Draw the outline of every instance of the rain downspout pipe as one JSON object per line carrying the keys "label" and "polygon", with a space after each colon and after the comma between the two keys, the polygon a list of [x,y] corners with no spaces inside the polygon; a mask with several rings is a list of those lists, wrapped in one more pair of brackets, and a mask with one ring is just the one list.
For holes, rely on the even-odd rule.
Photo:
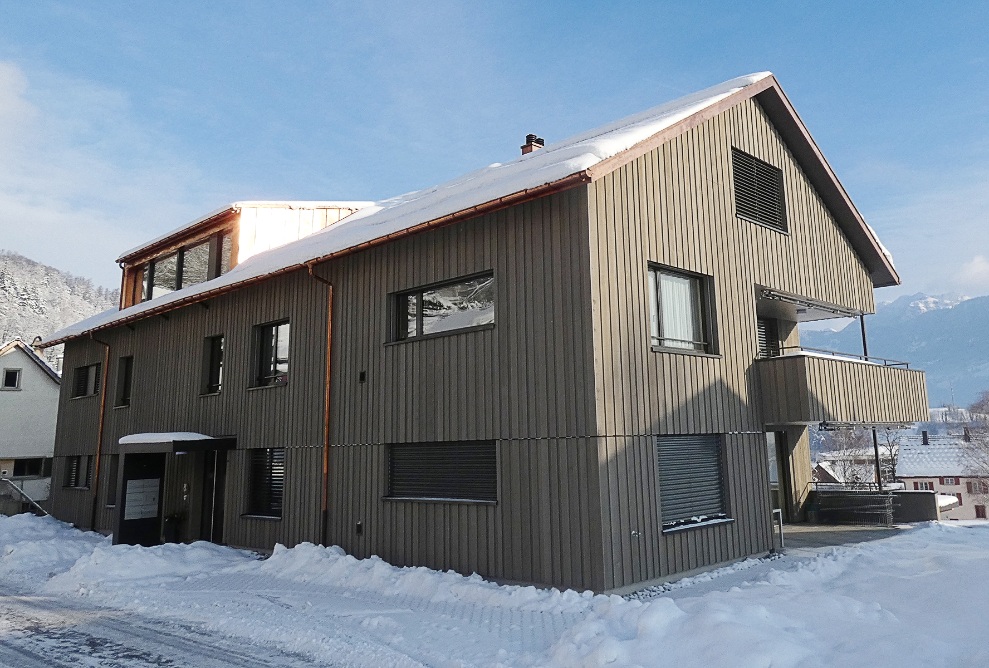
{"label": "rain downspout pipe", "polygon": [[327,286],[327,319],[326,342],[325,378],[324,401],[323,431],[322,476],[321,503],[321,523],[320,532],[322,545],[327,545],[328,537],[328,516],[329,468],[331,391],[332,340],[333,286],[331,282],[315,273],[313,263],[305,263],[310,277]]}

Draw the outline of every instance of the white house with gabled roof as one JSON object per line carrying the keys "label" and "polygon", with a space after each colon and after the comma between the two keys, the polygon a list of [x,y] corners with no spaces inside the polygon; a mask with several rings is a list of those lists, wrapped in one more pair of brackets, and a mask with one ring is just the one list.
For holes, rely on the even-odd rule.
{"label": "white house with gabled roof", "polygon": [[989,497],[989,480],[974,475],[969,464],[971,445],[968,435],[930,435],[924,432],[920,435],[904,437],[900,447],[897,468],[898,478],[904,482],[907,490],[932,490],[942,495],[953,496],[958,499],[959,506],[942,511],[942,518],[950,520],[971,519],[987,519],[986,502]]}

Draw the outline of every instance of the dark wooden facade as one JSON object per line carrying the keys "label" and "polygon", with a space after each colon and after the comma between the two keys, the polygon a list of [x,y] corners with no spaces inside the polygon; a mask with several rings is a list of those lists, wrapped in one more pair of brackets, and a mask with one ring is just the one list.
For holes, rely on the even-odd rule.
{"label": "dark wooden facade", "polygon": [[[757,102],[748,99],[593,182],[443,227],[415,234],[317,265],[314,276],[300,270],[180,309],[97,333],[96,340],[76,339],[66,344],[65,369],[110,359],[102,430],[100,487],[92,523],[93,490],[68,489],[58,485],[67,456],[94,453],[100,427],[100,396],[70,399],[70,383],[63,384],[52,497],[57,517],[109,532],[117,521],[107,493],[120,437],[141,432],[192,431],[238,439],[228,462],[223,541],[261,549],[307,541],[336,543],[352,554],[526,582],[600,590],[614,589],[763,552],[772,548],[762,380],[755,365],[757,290],[767,287],[869,313],[874,308],[870,275]],[[497,443],[498,501],[492,504],[392,500],[387,497],[387,444],[488,439]],[[723,434],[726,506],[731,522],[664,532],[657,477],[656,435]],[[497,289],[494,326],[418,340],[389,341],[390,294],[478,272],[493,272]],[[708,275],[713,285],[718,354],[659,353],[650,348],[646,277],[650,262]],[[734,216],[730,149],[735,146],[784,170],[789,231],[782,233]],[[285,509],[281,521],[245,517],[248,449],[287,447]],[[249,389],[252,327],[287,317],[291,324],[289,383],[283,386]],[[227,336],[223,388],[217,395],[201,396],[203,339],[216,333]],[[182,495],[179,480],[196,478],[187,455],[170,455],[166,510],[180,514],[201,501]],[[127,408],[112,407],[115,364],[124,355],[134,356],[133,399]],[[327,513],[322,523],[323,456],[327,456]],[[784,323],[788,343],[797,341],[796,329]]]}

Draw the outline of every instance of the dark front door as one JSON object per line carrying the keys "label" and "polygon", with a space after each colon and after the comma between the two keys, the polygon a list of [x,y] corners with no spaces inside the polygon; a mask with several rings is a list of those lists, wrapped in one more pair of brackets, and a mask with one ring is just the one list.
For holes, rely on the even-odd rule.
{"label": "dark front door", "polygon": [[119,543],[149,546],[160,544],[162,527],[162,490],[165,471],[165,453],[136,453],[123,455],[123,468],[119,490],[120,497],[117,504],[118,514],[118,524],[114,542]]}
{"label": "dark front door", "polygon": [[202,540],[218,543],[222,543],[223,535],[224,493],[225,489],[226,451],[220,450],[209,450],[204,453],[204,466],[202,492],[202,508],[199,537]]}

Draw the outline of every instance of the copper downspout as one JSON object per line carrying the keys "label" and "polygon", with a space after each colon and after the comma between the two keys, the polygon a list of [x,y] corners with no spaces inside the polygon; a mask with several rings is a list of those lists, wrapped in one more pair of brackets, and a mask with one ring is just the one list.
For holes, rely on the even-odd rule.
{"label": "copper downspout", "polygon": [[321,511],[321,544],[325,546],[328,540],[328,513],[330,426],[331,394],[331,369],[333,285],[330,281],[317,275],[314,271],[314,265],[307,262],[306,266],[310,276],[317,281],[323,283],[328,286],[327,307],[326,351],[324,404],[322,470]]}
{"label": "copper downspout", "polygon": [[106,400],[108,385],[110,354],[110,345],[106,342],[98,340],[92,332],[89,339],[105,347],[102,373],[100,399],[100,409],[93,478],[93,494],[91,512],[90,530],[96,531],[96,519],[100,486],[101,455],[104,431]]}

